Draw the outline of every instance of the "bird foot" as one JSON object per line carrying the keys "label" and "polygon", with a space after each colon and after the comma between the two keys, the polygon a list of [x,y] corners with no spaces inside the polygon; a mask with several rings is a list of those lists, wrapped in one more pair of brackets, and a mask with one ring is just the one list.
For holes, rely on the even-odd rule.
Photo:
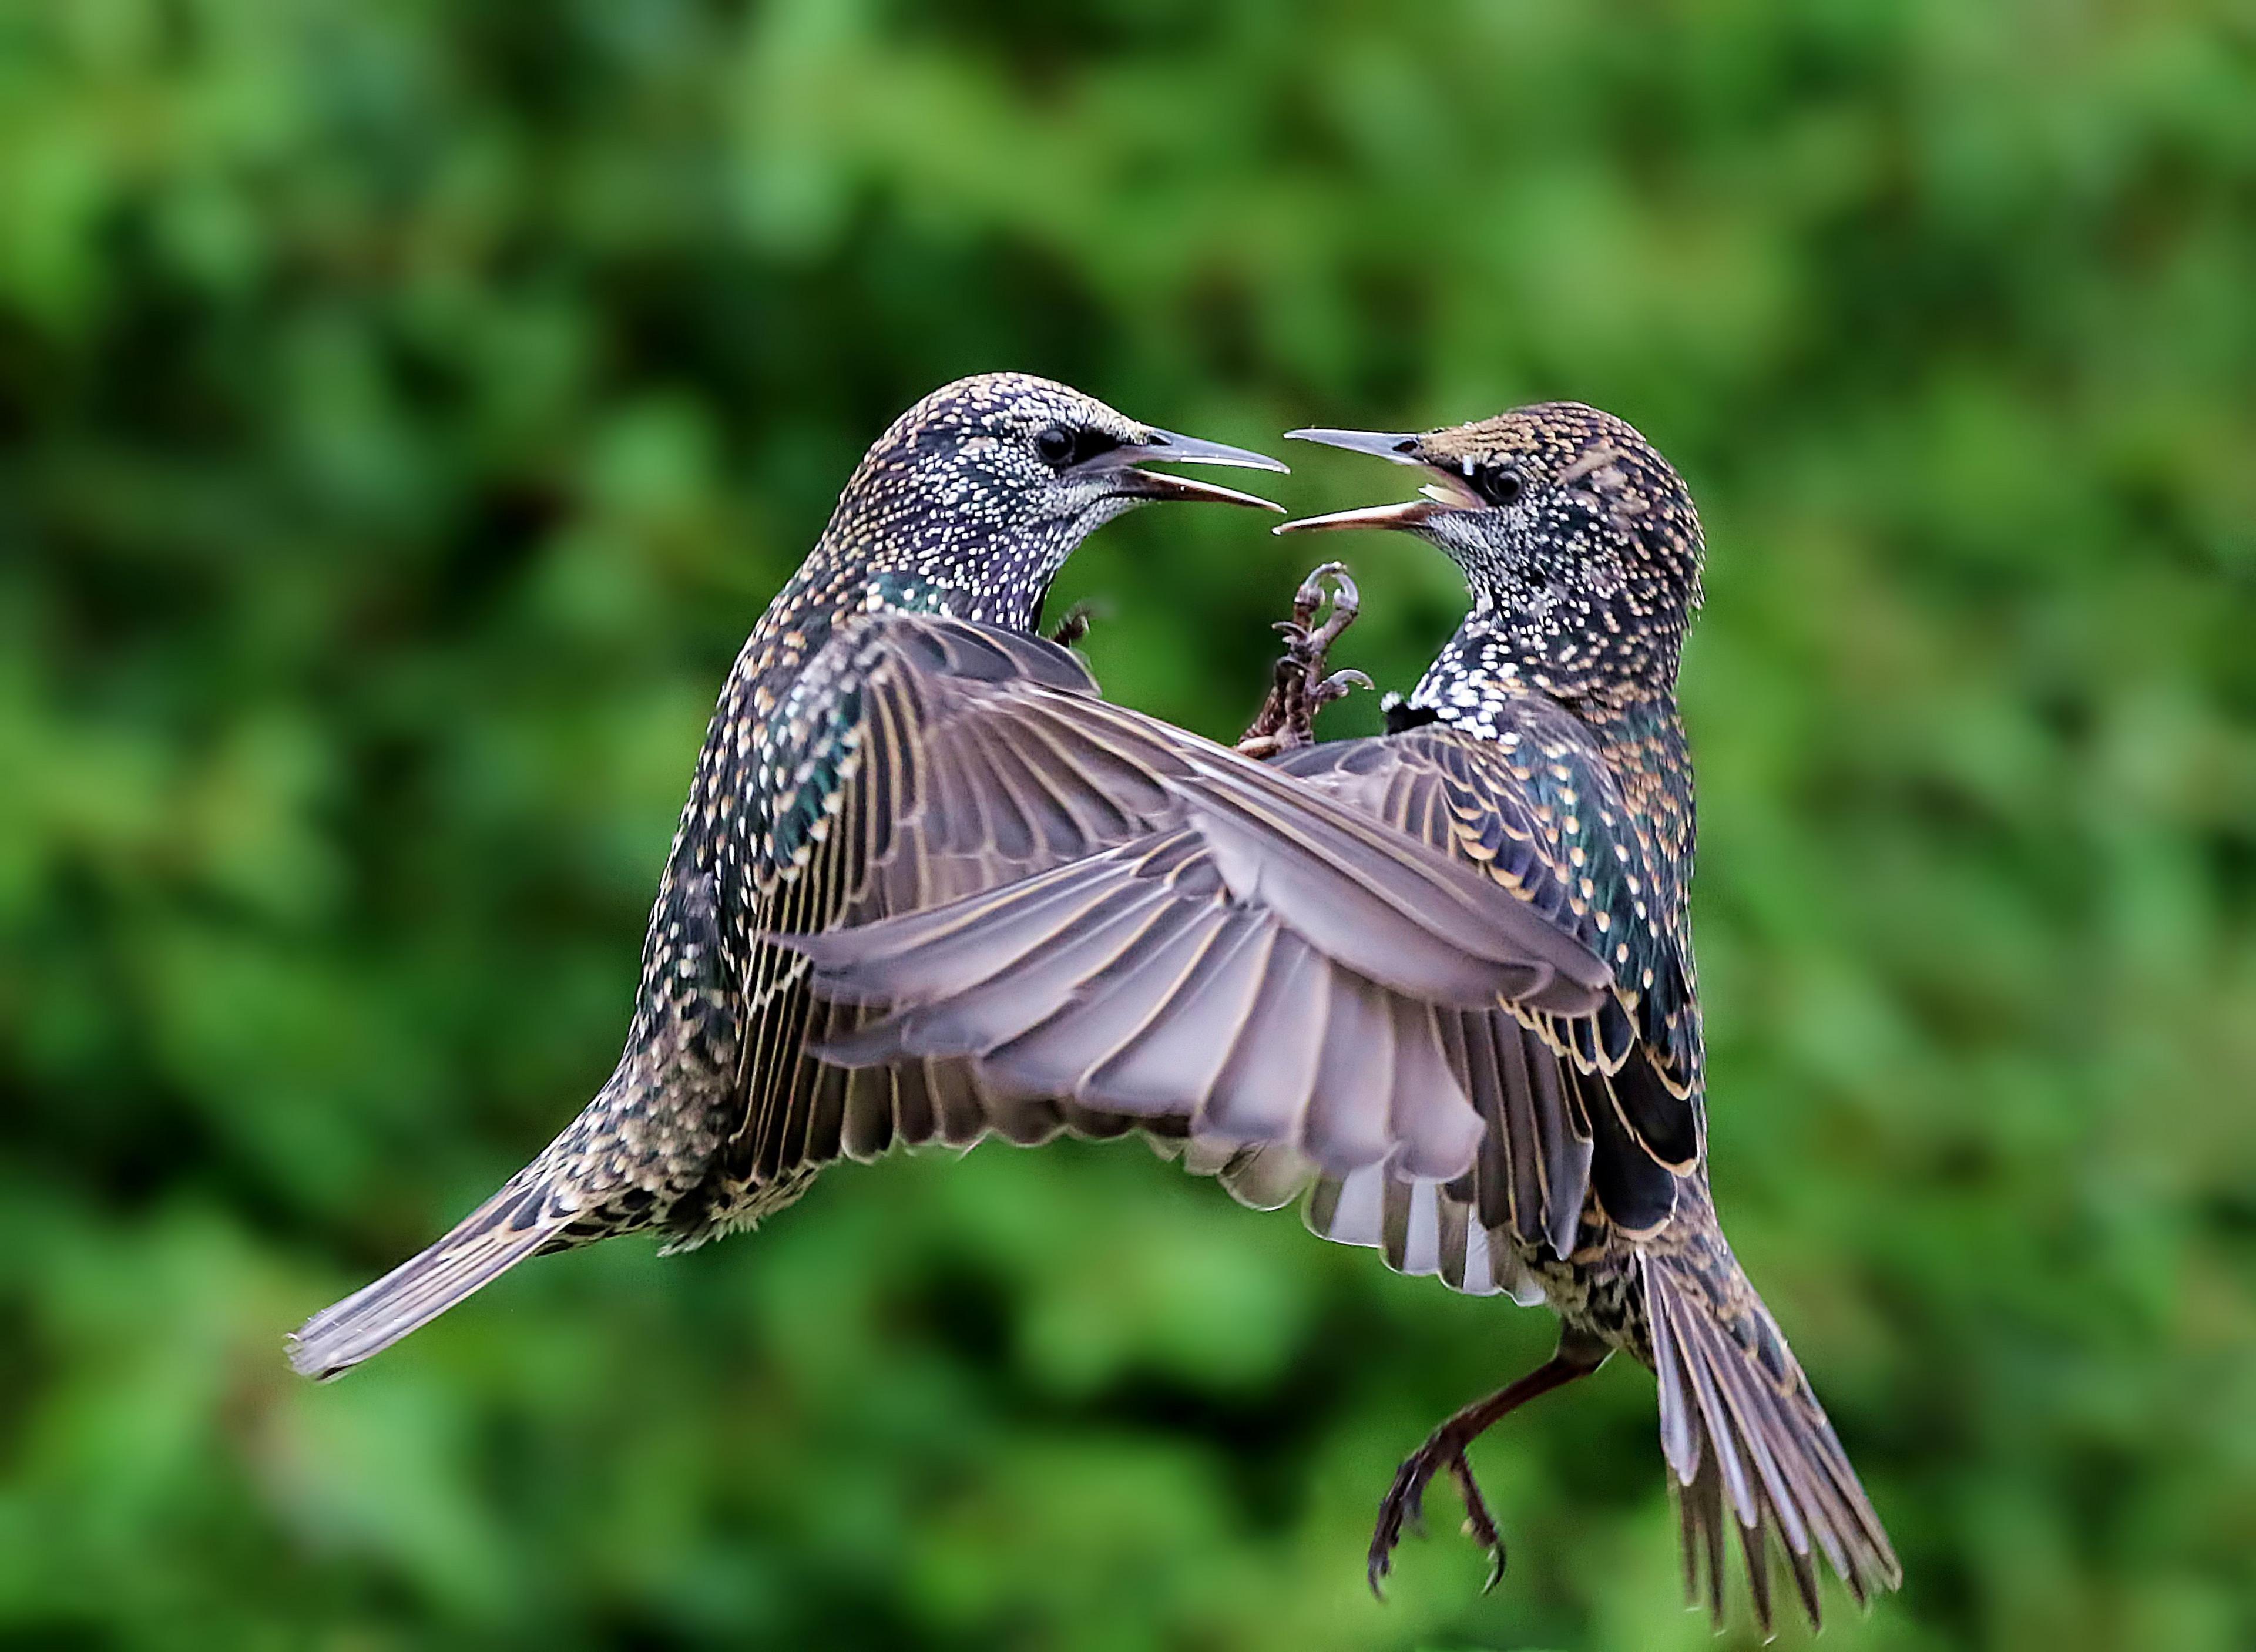
{"label": "bird foot", "polygon": [[1491,1591],[1505,1574],[1506,1549],[1470,1470],[1463,1437],[1447,1423],[1403,1463],[1381,1504],[1368,1555],[1367,1577],[1373,1594],[1384,1599],[1383,1581],[1391,1569],[1392,1551],[1399,1545],[1405,1525],[1424,1536],[1422,1501],[1426,1488],[1436,1473],[1446,1467],[1458,1486],[1466,1508],[1465,1531],[1490,1554],[1491,1565],[1483,1592]]}
{"label": "bird foot", "polygon": [[1061,618],[1049,633],[1047,639],[1059,646],[1070,647],[1078,645],[1089,634],[1094,616],[1094,606],[1084,601],[1074,604]]}
{"label": "bird foot", "polygon": [[[1355,688],[1374,686],[1365,674],[1350,668],[1326,674],[1328,647],[1353,623],[1359,611],[1359,590],[1343,564],[1334,561],[1315,569],[1296,590],[1291,618],[1276,625],[1287,642],[1276,667],[1269,697],[1236,749],[1244,755],[1262,759],[1314,743],[1315,714]],[[1329,611],[1320,625],[1316,618],[1329,602]]]}

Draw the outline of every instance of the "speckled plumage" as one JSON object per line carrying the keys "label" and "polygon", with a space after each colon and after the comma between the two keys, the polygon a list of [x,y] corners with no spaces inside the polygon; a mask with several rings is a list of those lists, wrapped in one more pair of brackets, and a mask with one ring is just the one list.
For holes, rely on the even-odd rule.
{"label": "speckled plumage", "polygon": [[[1133,467],[1139,457],[1284,469],[1273,460],[1148,427],[1068,387],[1022,374],[989,374],[946,385],[905,413],[872,447],[848,483],[821,540],[758,622],[734,665],[710,723],[647,928],[633,1017],[617,1069],[583,1111],[492,1198],[422,1255],[311,1320],[292,1341],[293,1364],[330,1376],[387,1345],[526,1255],[652,1228],[681,1246],[746,1224],[797,1196],[821,1161],[851,1145],[806,1140],[821,1075],[804,1050],[813,1017],[800,958],[763,937],[835,921],[871,867],[847,865],[837,817],[864,759],[878,689],[910,674],[893,660],[885,616],[929,614],[1021,634],[1035,625],[1053,577],[1087,533],[1145,499],[1199,498],[1266,505],[1247,495]],[[958,1091],[949,1117],[910,1116],[901,1140],[957,1139],[988,1122]],[[1033,669],[1086,681],[1061,650]]]}
{"label": "speckled plumage", "polygon": [[[1472,610],[1406,701],[1388,708],[1397,737],[1467,740],[1456,760],[1492,782],[1468,786],[1449,830],[1472,855],[1535,892],[1548,877],[1565,895],[1554,907],[1612,969],[1615,1001],[1582,1027],[1545,1029],[1562,1048],[1589,1147],[1587,1190],[1552,1186],[1541,1235],[1525,1224],[1489,1225],[1486,1273],[1526,1301],[1546,1300],[1562,1321],[1562,1352],[1542,1373],[1443,1426],[1391,1494],[1371,1554],[1374,1585],[1430,1473],[1447,1467],[1467,1495],[1476,1530],[1503,1554],[1463,1456],[1464,1444],[1507,1408],[1625,1350],[1660,1376],[1663,1447],[1681,1483],[1688,1586],[1721,1614],[1724,1502],[1738,1518],[1760,1621],[1772,1621],[1765,1549],[1776,1531],[1812,1622],[1819,1616],[1813,1558],[1822,1553],[1858,1598],[1900,1581],[1896,1560],[1800,1368],[1724,1238],[1707,1186],[1703,1052],[1688,913],[1696,835],[1693,776],[1674,694],[1681,644],[1701,598],[1702,531],[1690,496],[1672,468],[1625,421],[1578,404],[1549,404],[1417,437],[1310,433],[1423,469],[1435,479],[1420,502],[1316,519],[1315,525],[1406,527],[1442,547],[1468,575]],[[1450,1273],[1442,1258],[1411,1256],[1408,1235],[1423,1190],[1369,1175],[1375,1186],[1322,1188],[1314,1208],[1320,1230],[1386,1248],[1395,1265]],[[1435,1231],[1472,1226],[1450,1207],[1505,1208],[1479,1172],[1432,1193]],[[1571,1240],[1561,1244],[1561,1194],[1576,1199]]]}
{"label": "speckled plumage", "polygon": [[[1705,1182],[1703,1057],[1686,906],[1695,848],[1692,778],[1674,693],[1681,644],[1700,594],[1701,526],[1681,480],[1631,427],[1594,408],[1557,403],[1428,435],[1294,433],[1419,466],[1430,483],[1421,499],[1291,526],[1404,527],[1440,545],[1467,573],[1473,606],[1408,700],[1389,707],[1385,737],[1287,747],[1255,778],[1233,754],[1136,762],[1173,804],[1082,862],[816,942],[817,990],[888,1009],[835,1055],[871,1063],[912,1055],[965,1061],[998,1086],[1184,1124],[1186,1158],[1253,1204],[1279,1205],[1313,1182],[1308,1219],[1328,1238],[1379,1247],[1394,1267],[1552,1306],[1563,1322],[1560,1354],[1540,1371],[1449,1420],[1407,1464],[1385,1503],[1370,1557],[1374,1587],[1433,1473],[1457,1479],[1477,1535],[1502,1558],[1463,1448],[1504,1412],[1625,1350],[1659,1373],[1663,1450],[1682,1487],[1687,1557],[1719,1613],[1728,1498],[1763,1622],[1771,1620],[1766,1560],[1775,1531],[1813,1618],[1819,1555],[1862,1597],[1899,1576],[1885,1536],[1795,1362],[1722,1237]],[[1353,897],[1431,858],[1505,902],[1470,928],[1449,921],[1456,896],[1399,930]],[[1523,985],[1495,986],[1412,950],[1439,943],[1542,964]],[[1344,877],[1331,884],[1214,811],[1234,801]],[[1286,677],[1322,668],[1296,633]]]}
{"label": "speckled plumage", "polygon": [[1699,519],[1674,470],[1625,423],[1568,403],[1420,437],[1302,432],[1425,468],[1426,499],[1301,524],[1406,527],[1440,544],[1467,572],[1474,608],[1382,738],[1296,748],[1268,766],[1101,701],[1070,654],[1026,637],[1054,568],[1082,532],[1124,505],[1028,457],[1067,409],[1114,445],[1139,428],[1059,387],[1020,379],[951,387],[896,425],[855,476],[828,533],[749,641],[716,712],[652,915],[636,1020],[617,1072],[578,1120],[496,1197],[425,1255],[307,1324],[295,1354],[301,1369],[330,1373],[375,1351],[525,1254],[641,1227],[692,1244],[787,1202],[821,1163],[914,1142],[1145,1131],[1251,1203],[1280,1204],[1312,1183],[1311,1225],[1465,1290],[1550,1302],[1565,1329],[1550,1364],[1448,1422],[1403,1468],[1373,1539],[1373,1585],[1432,1473],[1457,1478],[1477,1534],[1502,1557],[1463,1447],[1505,1411],[1625,1350],[1659,1374],[1663,1451],[1681,1483],[1688,1573],[1720,1611],[1726,1523],[1736,1518],[1761,1620],[1771,1620],[1766,1560],[1775,1531],[1813,1620],[1821,1554],[1861,1597],[1900,1576],[1886,1537],[1801,1371],[1721,1235],[1706,1185],[1701,1031],[1685,911],[1694,843],[1691,776],[1673,694],[1680,647],[1699,595]]}

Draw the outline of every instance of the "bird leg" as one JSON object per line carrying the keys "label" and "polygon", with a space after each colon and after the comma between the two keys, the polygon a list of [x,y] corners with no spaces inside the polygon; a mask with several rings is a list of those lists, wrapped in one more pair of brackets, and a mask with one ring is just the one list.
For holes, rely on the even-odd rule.
{"label": "bird leg", "polygon": [[1094,613],[1094,605],[1086,601],[1075,602],[1060,619],[1048,636],[1048,640],[1061,646],[1075,646],[1085,639],[1090,629]]}
{"label": "bird leg", "polygon": [[1571,1330],[1566,1331],[1554,1356],[1543,1366],[1490,1396],[1461,1409],[1442,1423],[1403,1464],[1382,1502],[1368,1555],[1367,1577],[1373,1593],[1383,1599],[1383,1583],[1406,1523],[1423,1534],[1422,1501],[1427,1486],[1445,1467],[1457,1485],[1466,1507],[1465,1530],[1491,1556],[1491,1568],[1483,1592],[1493,1588],[1505,1574],[1506,1549],[1473,1476],[1465,1451],[1472,1442],[1506,1415],[1536,1397],[1592,1373],[1603,1364],[1610,1350],[1590,1336]]}
{"label": "bird leg", "polygon": [[[1318,710],[1357,687],[1370,688],[1374,685],[1363,672],[1349,669],[1326,674],[1326,656],[1329,646],[1353,623],[1359,611],[1359,590],[1343,562],[1330,561],[1315,569],[1296,590],[1291,618],[1275,626],[1287,638],[1287,646],[1276,667],[1270,695],[1236,749],[1246,756],[1263,759],[1315,742],[1314,718]],[[1320,625],[1315,620],[1329,597],[1330,611]]]}

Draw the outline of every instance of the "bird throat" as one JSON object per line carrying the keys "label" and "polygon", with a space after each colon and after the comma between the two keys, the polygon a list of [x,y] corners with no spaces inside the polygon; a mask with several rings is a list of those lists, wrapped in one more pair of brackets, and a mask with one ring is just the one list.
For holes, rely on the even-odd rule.
{"label": "bird throat", "polygon": [[1068,519],[1011,523],[989,520],[972,511],[953,513],[888,508],[890,501],[844,500],[801,574],[817,604],[827,595],[839,619],[852,612],[885,611],[941,614],[1026,632],[1034,629],[1054,579],[1089,526]]}
{"label": "bird throat", "polygon": [[1538,696],[1558,703],[1597,731],[1648,710],[1674,716],[1674,695],[1664,686],[1671,662],[1654,661],[1635,647],[1577,647],[1535,615],[1509,619],[1492,608],[1470,613],[1430,666],[1406,702],[1406,710],[1492,738],[1505,726],[1514,702]]}

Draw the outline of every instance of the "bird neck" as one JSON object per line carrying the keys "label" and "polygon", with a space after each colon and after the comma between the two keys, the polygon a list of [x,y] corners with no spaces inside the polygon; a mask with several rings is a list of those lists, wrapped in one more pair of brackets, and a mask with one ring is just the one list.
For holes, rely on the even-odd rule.
{"label": "bird neck", "polygon": [[1655,714],[1672,721],[1675,715],[1674,688],[1677,654],[1676,639],[1658,632],[1634,639],[1614,635],[1604,646],[1589,647],[1526,615],[1506,616],[1491,607],[1470,612],[1428,670],[1408,701],[1412,707],[1433,711],[1440,720],[1491,738],[1501,730],[1512,703],[1535,695],[1562,705],[1597,732],[1618,724],[1646,724]]}
{"label": "bird neck", "polygon": [[910,490],[872,493],[850,487],[811,554],[779,598],[779,605],[821,610],[834,622],[854,613],[884,611],[940,613],[1029,632],[1037,625],[1050,586],[1076,544],[1107,515],[1096,512],[1034,521],[986,520],[974,501],[951,500],[948,510],[927,509]]}
{"label": "bird neck", "polygon": [[1471,615],[1428,670],[1407,703],[1409,724],[1428,717],[1474,737],[1523,751],[1545,747],[1562,727],[1562,712],[1572,720],[1562,749],[1582,747],[1602,766],[1648,856],[1655,908],[1682,916],[1695,855],[1696,830],[1692,765],[1672,684],[1646,685],[1560,672],[1551,661],[1525,658],[1484,615]]}

